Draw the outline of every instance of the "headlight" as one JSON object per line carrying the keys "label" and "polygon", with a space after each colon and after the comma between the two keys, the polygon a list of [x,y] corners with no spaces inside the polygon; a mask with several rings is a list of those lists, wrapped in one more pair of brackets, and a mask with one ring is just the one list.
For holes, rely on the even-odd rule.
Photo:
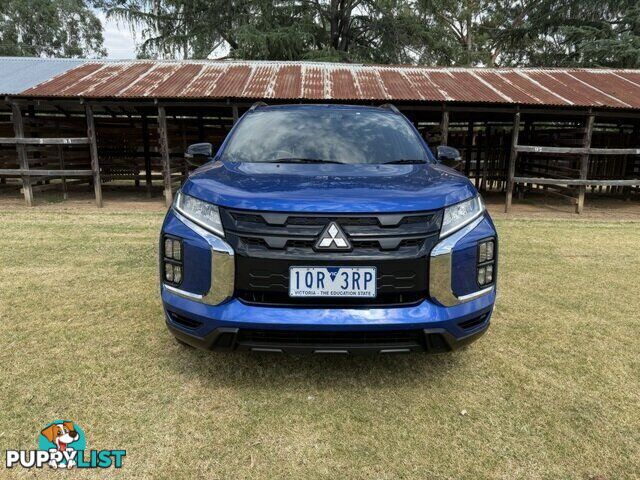
{"label": "headlight", "polygon": [[221,236],[224,236],[224,231],[222,225],[218,207],[210,203],[202,201],[191,196],[178,192],[175,204],[175,208],[186,217],[205,228]]}
{"label": "headlight", "polygon": [[468,224],[480,216],[484,212],[485,208],[480,196],[478,195],[470,199],[451,206],[447,207],[444,212],[443,222],[440,237],[444,237],[450,234]]}

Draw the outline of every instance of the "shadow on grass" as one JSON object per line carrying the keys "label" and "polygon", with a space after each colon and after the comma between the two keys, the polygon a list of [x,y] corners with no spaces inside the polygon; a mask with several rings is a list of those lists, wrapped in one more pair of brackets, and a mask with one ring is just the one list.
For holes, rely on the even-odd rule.
{"label": "shadow on grass", "polygon": [[312,386],[319,389],[351,389],[362,384],[374,388],[386,388],[416,386],[437,382],[451,375],[462,365],[467,363],[471,352],[469,348],[450,353],[430,355],[417,353],[380,356],[287,355],[282,354],[226,352],[212,352],[189,348],[176,344],[172,348],[168,345],[159,355],[159,360],[177,376],[198,377],[203,383],[218,386],[264,388],[273,389],[279,387],[290,389]]}

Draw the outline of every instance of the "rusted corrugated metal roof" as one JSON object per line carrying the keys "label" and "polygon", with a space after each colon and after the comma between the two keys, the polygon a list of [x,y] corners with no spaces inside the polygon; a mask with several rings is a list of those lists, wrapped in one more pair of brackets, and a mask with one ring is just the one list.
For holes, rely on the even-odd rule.
{"label": "rusted corrugated metal roof", "polygon": [[124,98],[263,99],[326,101],[330,100],[363,101],[473,102],[513,104],[579,106],[598,106],[618,108],[640,108],[640,70],[588,69],[526,69],[436,68],[296,62],[226,61],[139,61],[107,62],[91,61],[22,92],[22,96],[41,97]]}

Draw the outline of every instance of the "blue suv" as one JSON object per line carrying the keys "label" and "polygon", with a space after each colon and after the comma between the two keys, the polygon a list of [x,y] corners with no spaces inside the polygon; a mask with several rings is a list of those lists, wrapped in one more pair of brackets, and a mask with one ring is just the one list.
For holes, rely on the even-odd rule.
{"label": "blue suv", "polygon": [[496,295],[497,257],[497,233],[478,193],[469,180],[448,166],[459,161],[459,153],[451,147],[438,146],[436,159],[412,123],[393,106],[294,105],[270,106],[256,104],[237,122],[214,157],[211,143],[190,145],[187,155],[208,161],[186,180],[165,218],[160,239],[161,294],[168,328],[180,342],[207,349],[273,352],[357,354],[361,353],[442,352],[453,350],[478,338],[488,327]]}

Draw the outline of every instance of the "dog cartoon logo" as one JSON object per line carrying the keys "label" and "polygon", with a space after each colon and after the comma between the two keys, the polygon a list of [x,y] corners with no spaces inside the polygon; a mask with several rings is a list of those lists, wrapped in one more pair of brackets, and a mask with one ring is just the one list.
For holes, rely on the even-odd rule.
{"label": "dog cartoon logo", "polygon": [[[76,466],[75,454],[71,453],[78,450],[83,451],[86,445],[84,435],[81,429],[71,421],[59,420],[48,425],[41,431],[39,439],[39,446],[40,450],[46,450],[51,453],[60,452],[64,455],[53,455],[48,465],[53,468],[63,467],[72,468]],[[57,462],[56,458],[62,458],[63,460]]]}
{"label": "dog cartoon logo", "polygon": [[20,467],[28,469],[34,468],[39,469],[48,467],[56,469],[60,468],[94,469],[122,468],[123,460],[126,455],[126,450],[122,449],[87,450],[85,433],[75,422],[67,420],[57,420],[45,426],[38,435],[38,450],[14,449],[6,449],[5,466],[8,470],[15,467]]}

